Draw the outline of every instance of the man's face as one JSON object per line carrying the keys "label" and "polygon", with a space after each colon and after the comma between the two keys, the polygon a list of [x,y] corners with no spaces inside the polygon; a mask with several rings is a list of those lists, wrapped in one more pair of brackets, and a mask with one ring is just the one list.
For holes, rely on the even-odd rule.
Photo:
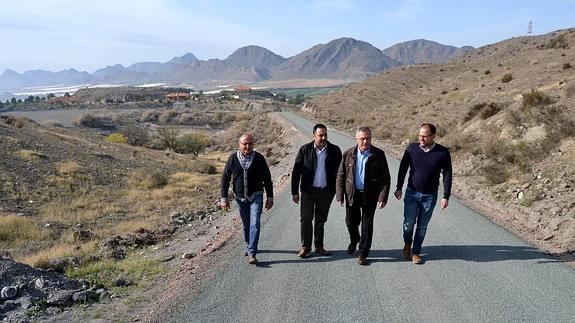
{"label": "man's face", "polygon": [[254,143],[253,141],[253,137],[248,135],[244,135],[240,137],[239,142],[239,149],[243,155],[248,155],[252,152]]}
{"label": "man's face", "polygon": [[419,137],[418,135],[420,145],[424,147],[430,147],[434,142],[435,134],[431,134],[431,132],[428,127],[421,127],[419,133]]}
{"label": "man's face", "polygon": [[356,141],[358,146],[361,151],[364,151],[370,148],[371,144],[371,132],[361,131],[356,134]]}
{"label": "man's face", "polygon": [[317,128],[313,136],[314,141],[315,145],[319,148],[324,148],[327,142],[327,130],[323,128]]}

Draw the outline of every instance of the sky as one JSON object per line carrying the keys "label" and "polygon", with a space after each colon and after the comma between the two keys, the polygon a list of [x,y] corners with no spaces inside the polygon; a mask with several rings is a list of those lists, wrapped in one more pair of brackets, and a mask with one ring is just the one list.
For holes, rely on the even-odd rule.
{"label": "sky", "polygon": [[575,27],[575,1],[571,0],[481,0],[477,1],[417,0],[363,0],[233,0],[0,0],[0,74],[7,68],[21,73],[27,70],[41,69],[55,72],[71,68],[92,73],[97,69],[116,64],[128,66],[137,62],[165,62],[175,57],[190,53],[203,60],[214,58],[224,59],[240,47],[254,45],[264,47],[279,55],[288,58],[314,46],[342,37],[348,37],[367,42],[380,49],[408,40],[425,39],[458,47],[466,45],[479,47],[517,36],[527,35],[528,22],[532,21],[533,35],[548,33],[560,29]]}

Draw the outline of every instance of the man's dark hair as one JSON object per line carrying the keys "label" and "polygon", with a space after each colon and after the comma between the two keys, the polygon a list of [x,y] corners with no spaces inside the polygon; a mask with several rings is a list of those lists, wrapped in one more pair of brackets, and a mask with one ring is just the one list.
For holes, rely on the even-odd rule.
{"label": "man's dark hair", "polygon": [[323,124],[316,124],[315,126],[314,124],[313,131],[312,133],[315,134],[316,130],[322,128],[320,129],[325,129],[327,132],[327,127]]}
{"label": "man's dark hair", "polygon": [[430,131],[432,135],[435,134],[436,134],[436,129],[435,125],[434,125],[430,123],[422,123],[420,127],[423,128],[423,127],[427,127]]}

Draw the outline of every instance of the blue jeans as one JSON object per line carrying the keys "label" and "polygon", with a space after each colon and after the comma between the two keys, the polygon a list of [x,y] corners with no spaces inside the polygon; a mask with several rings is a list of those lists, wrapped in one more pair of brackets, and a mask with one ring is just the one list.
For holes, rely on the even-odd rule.
{"label": "blue jeans", "polygon": [[247,245],[248,255],[255,256],[258,250],[258,243],[260,231],[260,218],[263,206],[263,195],[256,195],[253,201],[243,201],[236,199],[243,227],[244,239]]}
{"label": "blue jeans", "polygon": [[[412,250],[412,254],[419,254],[426,234],[428,224],[431,219],[433,211],[437,201],[437,193],[428,194],[415,191],[407,188],[404,199],[404,211],[403,236],[405,244],[409,244],[413,243]],[[414,227],[416,223],[417,225],[414,236]]]}

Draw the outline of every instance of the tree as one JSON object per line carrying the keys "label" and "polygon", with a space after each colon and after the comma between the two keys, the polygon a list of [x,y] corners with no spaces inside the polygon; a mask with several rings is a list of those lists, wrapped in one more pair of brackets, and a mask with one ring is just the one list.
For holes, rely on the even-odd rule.
{"label": "tree", "polygon": [[197,157],[197,156],[207,148],[208,143],[208,139],[205,135],[198,133],[190,133],[192,134],[187,134],[180,137],[177,141],[177,152],[186,154],[190,153]]}
{"label": "tree", "polygon": [[70,95],[67,91],[64,95],[64,97],[69,98],[70,96]]}
{"label": "tree", "polygon": [[178,128],[174,127],[158,127],[156,135],[157,137],[162,143],[166,148],[175,150],[177,147],[177,140],[181,131]]}
{"label": "tree", "polygon": [[148,131],[144,128],[139,126],[131,119],[124,127],[120,128],[119,132],[124,135],[127,139],[128,144],[136,146],[140,146],[148,142],[149,138]]}
{"label": "tree", "polygon": [[13,106],[17,104],[18,103],[16,98],[12,97],[10,101],[11,105],[13,105]]}
{"label": "tree", "polygon": [[285,102],[286,100],[286,94],[284,93],[277,93],[275,96],[275,100],[282,102]]}
{"label": "tree", "polygon": [[52,93],[49,93],[46,98],[47,98],[48,100],[53,98],[56,96]]}

